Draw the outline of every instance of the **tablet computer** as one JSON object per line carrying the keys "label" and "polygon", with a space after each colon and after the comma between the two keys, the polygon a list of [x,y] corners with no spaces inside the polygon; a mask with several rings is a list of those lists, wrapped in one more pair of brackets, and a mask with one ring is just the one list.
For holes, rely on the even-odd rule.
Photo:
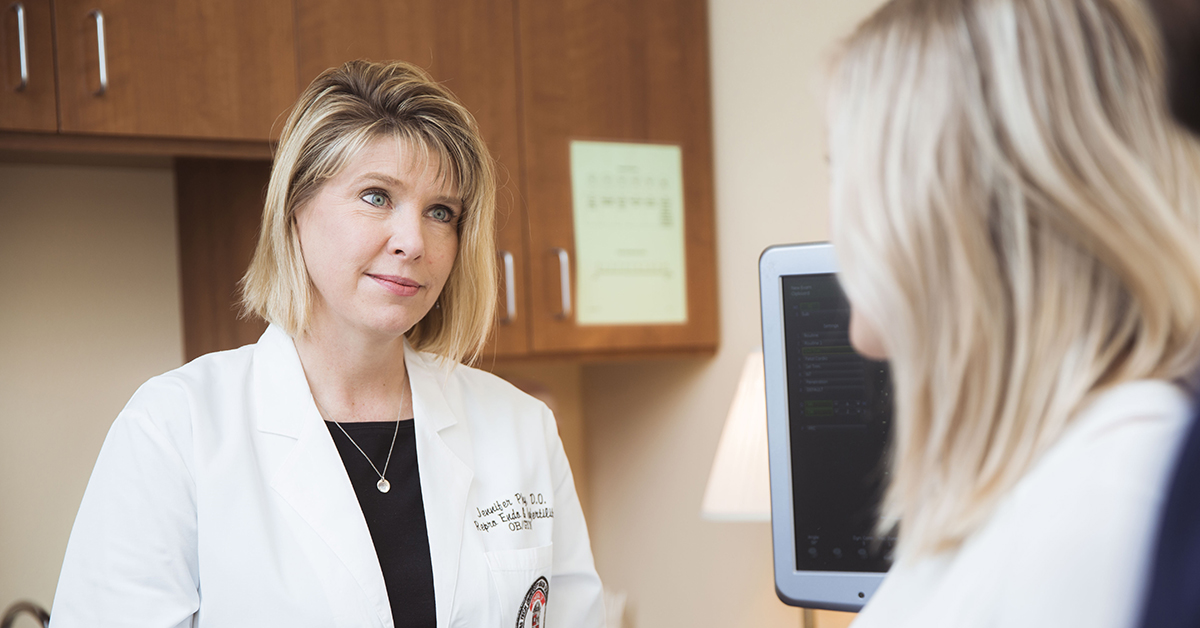
{"label": "tablet computer", "polygon": [[784,602],[796,606],[857,612],[879,585],[890,566],[894,537],[877,537],[874,530],[887,472],[885,459],[892,418],[890,382],[886,363],[862,359],[849,343],[849,305],[837,281],[838,268],[831,244],[820,243],[775,246],[765,250],[760,259],[760,280],[776,593]]}

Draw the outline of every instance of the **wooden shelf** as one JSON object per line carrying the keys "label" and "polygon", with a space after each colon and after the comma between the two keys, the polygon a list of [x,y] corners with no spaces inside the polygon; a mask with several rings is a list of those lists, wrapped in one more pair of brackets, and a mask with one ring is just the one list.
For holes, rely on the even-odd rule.
{"label": "wooden shelf", "polygon": [[48,133],[8,132],[0,131],[0,151],[43,153],[177,157],[198,157],[236,159],[271,159],[273,145],[266,141],[248,141],[92,135]]}

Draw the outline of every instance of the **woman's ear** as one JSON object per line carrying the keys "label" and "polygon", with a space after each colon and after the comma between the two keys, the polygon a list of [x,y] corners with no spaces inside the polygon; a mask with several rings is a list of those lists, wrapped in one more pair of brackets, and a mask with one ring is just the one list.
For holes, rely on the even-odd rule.
{"label": "woman's ear", "polygon": [[849,333],[851,344],[858,353],[867,358],[880,361],[886,360],[888,356],[878,327],[866,319],[859,308],[852,307],[851,312]]}

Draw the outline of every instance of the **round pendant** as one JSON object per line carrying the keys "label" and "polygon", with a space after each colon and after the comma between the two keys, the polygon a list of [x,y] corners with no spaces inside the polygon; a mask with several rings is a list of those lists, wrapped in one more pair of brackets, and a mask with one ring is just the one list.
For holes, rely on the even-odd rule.
{"label": "round pendant", "polygon": [[385,493],[389,492],[390,488],[390,483],[384,478],[380,478],[377,484],[377,488],[381,493]]}

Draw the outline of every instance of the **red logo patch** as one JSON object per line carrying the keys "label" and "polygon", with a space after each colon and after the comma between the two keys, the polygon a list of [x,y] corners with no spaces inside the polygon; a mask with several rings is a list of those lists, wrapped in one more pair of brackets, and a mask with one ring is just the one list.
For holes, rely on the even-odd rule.
{"label": "red logo patch", "polygon": [[516,628],[542,628],[545,609],[548,602],[548,582],[545,577],[539,577],[531,586],[524,599],[517,617]]}

